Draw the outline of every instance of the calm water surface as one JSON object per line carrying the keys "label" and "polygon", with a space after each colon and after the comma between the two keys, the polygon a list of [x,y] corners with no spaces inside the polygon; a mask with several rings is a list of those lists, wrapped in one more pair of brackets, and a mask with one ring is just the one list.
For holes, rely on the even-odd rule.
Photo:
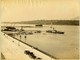
{"label": "calm water surface", "polygon": [[[79,27],[77,26],[70,26],[60,25],[56,25],[52,26],[57,30],[66,32],[64,33],[66,34],[58,34],[46,33],[45,30],[47,30],[51,29],[49,25],[48,27],[47,25],[43,27],[38,27],[28,28],[24,28],[24,30],[40,30],[43,32],[41,33],[35,33],[32,35],[27,35],[27,37],[25,41],[24,35],[20,35],[22,36],[21,40],[35,47],[36,47],[41,50],[44,51],[49,54],[56,57],[57,58],[62,58],[60,59],[64,58],[62,59],[66,58],[70,58],[72,59],[75,58],[73,59],[79,58],[78,53],[79,55],[79,49],[78,51],[79,47],[79,34],[78,36],[79,32],[79,29],[78,31]],[[20,39],[20,36],[19,35],[15,35],[16,38]],[[19,28],[21,27],[16,27]]]}

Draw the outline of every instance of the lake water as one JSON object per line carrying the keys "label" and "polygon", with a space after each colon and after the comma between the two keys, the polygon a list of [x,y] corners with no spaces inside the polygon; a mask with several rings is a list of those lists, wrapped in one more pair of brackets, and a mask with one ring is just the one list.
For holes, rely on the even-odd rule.
{"label": "lake water", "polygon": [[[26,27],[28,28],[22,28],[25,30],[40,30],[43,32],[41,33],[35,33],[32,35],[27,35],[27,37],[25,41],[24,35],[20,35],[22,36],[21,40],[35,47],[36,47],[41,50],[44,51],[49,54],[56,57],[56,58],[65,59],[75,59],[79,58],[79,26],[74,26],[60,25],[53,25],[53,27],[57,30],[65,32],[65,34],[59,34],[47,33],[44,31],[51,29],[49,25],[46,25],[42,27],[34,27],[30,28]],[[16,38],[20,39],[20,36],[19,35],[15,35]],[[16,27],[19,28],[20,30],[20,27]]]}

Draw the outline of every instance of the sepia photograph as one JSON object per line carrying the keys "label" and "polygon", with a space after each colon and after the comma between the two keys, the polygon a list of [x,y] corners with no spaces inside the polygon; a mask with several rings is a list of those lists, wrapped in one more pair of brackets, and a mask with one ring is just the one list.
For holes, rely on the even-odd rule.
{"label": "sepia photograph", "polygon": [[80,1],[78,0],[1,0],[0,5],[0,26],[1,30],[0,34],[1,40],[0,38],[1,54],[1,60],[79,60],[79,41],[79,34],[80,28],[79,24],[80,16],[80,5],[79,7]]}

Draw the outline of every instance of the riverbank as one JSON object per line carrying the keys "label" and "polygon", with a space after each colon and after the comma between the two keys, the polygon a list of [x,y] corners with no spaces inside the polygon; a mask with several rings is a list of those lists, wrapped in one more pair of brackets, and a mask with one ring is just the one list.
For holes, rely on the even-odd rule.
{"label": "riverbank", "polygon": [[[19,60],[23,58],[23,60],[29,59],[28,60],[34,60],[29,57],[26,54],[24,54],[24,52],[25,50],[28,50],[32,52],[37,56],[43,59],[42,60],[54,60],[54,59],[34,49],[32,47],[30,47],[24,44],[23,43],[18,41],[19,41],[14,39],[15,39],[7,35],[5,35],[2,33],[2,39],[3,41],[2,41],[2,52],[7,60],[9,59],[9,60],[16,60],[19,59]],[[18,45],[20,43],[20,45]],[[6,44],[8,44],[6,45]],[[17,55],[17,54],[19,54]],[[5,44],[5,45],[4,45]],[[16,56],[15,56],[16,55]],[[14,56],[14,57],[13,56]],[[24,58],[23,57],[24,57]]]}

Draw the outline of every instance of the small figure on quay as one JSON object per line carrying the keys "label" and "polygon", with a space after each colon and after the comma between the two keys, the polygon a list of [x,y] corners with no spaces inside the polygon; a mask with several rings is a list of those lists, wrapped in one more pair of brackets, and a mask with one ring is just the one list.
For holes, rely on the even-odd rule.
{"label": "small figure on quay", "polygon": [[21,36],[20,34],[20,38],[21,40]]}
{"label": "small figure on quay", "polygon": [[27,36],[25,34],[24,39],[25,37],[25,43],[26,41]]}
{"label": "small figure on quay", "polygon": [[25,34],[24,38],[26,39],[27,37]]}
{"label": "small figure on quay", "polygon": [[18,46],[20,46],[20,42],[18,42]]}

